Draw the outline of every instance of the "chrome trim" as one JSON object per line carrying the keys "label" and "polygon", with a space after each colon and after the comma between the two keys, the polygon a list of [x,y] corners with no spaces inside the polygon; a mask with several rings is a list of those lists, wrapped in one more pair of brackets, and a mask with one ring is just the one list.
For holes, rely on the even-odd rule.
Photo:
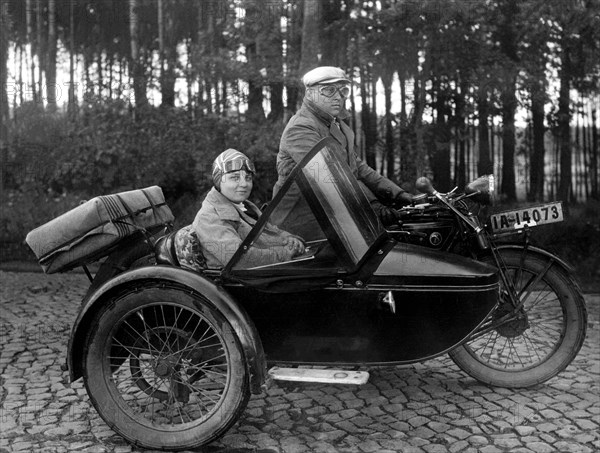
{"label": "chrome trim", "polygon": [[439,286],[435,287],[426,285],[398,285],[394,286],[384,285],[367,285],[366,289],[370,290],[385,291],[389,290],[396,291],[428,291],[449,292],[447,291],[455,292],[481,292],[493,290],[497,290],[498,286],[498,283],[489,284],[489,285],[473,287],[475,286]]}

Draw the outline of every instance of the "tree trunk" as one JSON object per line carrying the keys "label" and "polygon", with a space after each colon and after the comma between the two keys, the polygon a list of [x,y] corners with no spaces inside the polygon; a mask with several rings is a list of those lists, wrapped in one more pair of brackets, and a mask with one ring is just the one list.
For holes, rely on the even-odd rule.
{"label": "tree trunk", "polygon": [[464,82],[465,77],[461,74],[459,75],[460,85],[455,97],[456,111],[456,124],[458,160],[458,169],[456,177],[456,185],[462,189],[466,184],[466,175],[467,171],[466,164],[466,156],[465,141],[467,140],[466,119],[466,94],[468,89],[465,80]]}
{"label": "tree trunk", "polygon": [[518,58],[515,25],[518,12],[518,5],[517,0],[504,0],[500,7],[502,11],[502,21],[499,27],[499,38],[501,50],[507,60],[505,66],[503,77],[503,86],[501,96],[503,129],[502,136],[502,173],[501,192],[507,200],[516,200],[516,186],[514,162],[516,141],[515,134],[515,115],[517,106],[516,89],[517,68]]}
{"label": "tree trunk", "polygon": [[322,16],[323,14],[321,1],[304,0],[303,7],[302,37],[301,46],[301,58],[299,67],[300,73],[300,77],[311,69],[318,66],[322,52],[321,47]]}
{"label": "tree trunk", "polygon": [[69,76],[68,99],[68,108],[69,115],[73,115],[75,104],[75,86],[74,71],[75,47],[74,30],[75,26],[74,15],[74,8],[75,0],[70,0],[69,9],[69,40],[70,44],[69,61]]}
{"label": "tree trunk", "polygon": [[365,162],[372,168],[376,168],[375,150],[375,146],[377,139],[377,132],[372,123],[371,105],[370,107],[368,103],[370,94],[369,91],[369,82],[370,74],[361,66],[360,74],[361,98],[361,119],[365,140]]}
{"label": "tree trunk", "polygon": [[33,35],[33,18],[32,14],[33,8],[33,0],[26,0],[26,20],[27,38],[27,42],[31,43],[30,61],[31,81],[31,89],[34,103],[37,103],[38,99],[37,92],[37,88],[35,80],[35,66],[34,55],[36,54],[37,50],[36,40]]}
{"label": "tree trunk", "polygon": [[9,33],[12,25],[10,20],[7,3],[3,2],[0,5],[0,25],[1,29],[0,34],[0,81],[1,85],[0,98],[0,165],[3,167],[0,170],[0,191],[4,190],[4,180],[3,180],[8,149],[8,132],[9,112],[7,88],[8,70],[8,61]]}
{"label": "tree trunk", "polygon": [[48,53],[47,76],[47,85],[46,83],[48,108],[52,111],[56,111],[56,105],[57,101],[56,96],[56,66],[57,44],[56,17],[56,5],[55,0],[48,0]]}
{"label": "tree trunk", "polygon": [[570,121],[571,117],[570,108],[571,64],[570,50],[568,44],[563,41],[562,62],[560,73],[559,103],[558,116],[558,134],[560,157],[560,177],[558,191],[558,198],[566,203],[573,201],[572,184],[572,173],[571,164],[572,156],[570,138]]}
{"label": "tree trunk", "polygon": [[[246,115],[247,119],[256,123],[261,123],[265,118],[265,114],[263,106],[262,83],[253,78],[248,80],[248,99],[247,97],[248,109]],[[255,55],[255,49],[252,45],[247,48],[247,55]]]}
{"label": "tree trunk", "polygon": [[516,82],[514,77],[511,82],[506,85],[501,97],[502,103],[502,120],[503,124],[502,139],[502,174],[501,193],[510,201],[516,200],[516,193],[515,166],[514,160],[516,143],[515,132],[515,115],[517,103],[515,86]]}
{"label": "tree trunk", "polygon": [[574,158],[575,170],[574,178],[575,182],[573,192],[574,197],[579,198],[583,198],[583,193],[582,188],[585,186],[582,183],[583,178],[582,177],[583,174],[581,162],[582,152],[580,138],[580,113],[579,108],[576,108],[575,115],[575,141],[574,148],[575,155],[572,157]]}
{"label": "tree trunk", "polygon": [[286,27],[286,66],[287,70],[284,81],[287,99],[285,115],[283,120],[284,124],[295,112],[301,101],[299,88],[300,84],[299,75],[299,69],[301,50],[301,26],[302,10],[297,2],[289,2],[287,6]]}
{"label": "tree trunk", "polygon": [[325,64],[333,66],[344,67],[343,63],[344,52],[341,50],[346,48],[340,41],[340,33],[333,24],[346,18],[342,17],[348,12],[349,8],[342,10],[342,0],[327,0],[315,2],[320,4],[322,11],[321,44],[322,56],[322,60]]}
{"label": "tree trunk", "polygon": [[267,81],[270,91],[270,112],[268,116],[269,121],[278,123],[282,121],[284,115],[283,92],[283,66],[282,45],[281,16],[282,12],[279,3],[273,2],[267,12],[269,21],[265,26],[265,32],[266,36],[265,43],[265,51],[263,55],[263,59],[267,73]]}
{"label": "tree trunk", "polygon": [[110,50],[108,56],[108,80],[107,84],[108,92],[108,97],[111,101],[113,97],[114,74],[114,53]]}
{"label": "tree trunk", "polygon": [[229,103],[228,96],[229,98],[228,89],[228,83],[226,79],[222,79],[222,86],[221,84],[222,94],[221,98],[222,100],[222,108],[223,116],[228,116]]}
{"label": "tree trunk", "polygon": [[161,66],[160,71],[161,105],[166,106],[173,107],[175,100],[175,67],[177,63],[177,56],[176,43],[174,39],[174,6],[171,0],[158,0],[158,18],[159,40],[159,49]]}
{"label": "tree trunk", "polygon": [[18,83],[19,101],[19,105],[23,105],[24,101],[24,97],[23,66],[24,57],[23,56],[24,52],[23,48],[23,44],[18,44],[19,54],[19,61],[18,65],[19,69],[18,76]]}
{"label": "tree trunk", "polygon": [[447,101],[444,90],[440,83],[436,81],[436,94],[434,107],[436,111],[435,123],[432,134],[429,155],[431,156],[430,163],[434,178],[435,187],[442,192],[446,192],[452,189],[451,172],[451,151],[450,147],[451,135],[451,131],[446,119]]}
{"label": "tree trunk", "polygon": [[265,114],[263,106],[263,80],[261,74],[258,70],[260,66],[261,58],[259,51],[261,48],[261,34],[259,27],[263,19],[262,15],[263,13],[262,7],[264,6],[263,0],[260,3],[250,2],[245,3],[246,9],[246,21],[245,25],[248,36],[248,40],[246,44],[246,56],[250,70],[247,81],[248,85],[248,96],[247,100],[248,106],[246,117],[250,122],[261,123],[265,118]]}
{"label": "tree trunk", "polygon": [[[355,136],[355,144],[357,147],[357,152],[361,151],[359,150],[358,136],[358,124],[356,107],[355,90],[355,85],[351,83],[349,96],[350,98],[350,125],[353,132]],[[354,60],[357,54],[356,50],[357,44],[350,46],[347,52],[349,60],[349,67],[354,68]]]}
{"label": "tree trunk", "polygon": [[[410,127],[412,139],[412,149],[409,150],[410,158],[404,158],[401,168],[401,180],[413,180],[419,175],[423,174],[425,167],[425,157],[423,131],[423,114],[425,107],[426,100],[425,79],[424,74],[428,73],[429,69],[425,68],[415,77],[414,96],[414,107],[409,127]],[[423,66],[431,64],[427,59]]]}
{"label": "tree trunk", "polygon": [[84,98],[87,99],[92,95],[93,95],[91,78],[90,74],[90,70],[91,58],[90,53],[88,49],[85,49],[83,55],[83,61],[85,81],[84,92]]}
{"label": "tree trunk", "polygon": [[543,201],[544,197],[544,181],[545,171],[544,173],[545,151],[544,138],[545,134],[544,117],[545,91],[543,83],[538,83],[534,82],[532,92],[532,117],[533,139],[533,148],[530,165],[530,182],[529,201]]}
{"label": "tree trunk", "polygon": [[37,45],[38,67],[38,86],[39,100],[42,106],[43,104],[43,92],[44,94],[43,85],[43,72],[45,65],[46,46],[44,45],[43,30],[43,6],[42,4],[43,0],[37,0],[36,7],[36,17]]}
{"label": "tree trunk", "polygon": [[478,176],[488,174],[493,174],[493,168],[490,155],[489,126],[489,109],[488,92],[485,86],[480,85],[479,89],[478,104],[477,102],[479,116],[478,133],[479,150],[478,157],[478,169],[477,167]]}
{"label": "tree trunk", "polygon": [[582,193],[586,200],[589,200],[590,196],[590,176],[588,170],[590,167],[588,133],[588,129],[586,126],[587,113],[585,108],[586,104],[583,93],[581,96],[581,104],[582,106],[580,112],[582,122],[581,127],[582,146],[581,150],[582,160],[582,165],[581,172],[583,176],[584,186]]}
{"label": "tree trunk", "polygon": [[130,33],[131,65],[132,70],[135,101],[136,107],[142,107],[148,103],[146,91],[146,83],[144,73],[144,68],[140,60],[139,37],[139,32],[138,27],[139,23],[138,8],[138,0],[129,0],[129,17]]}
{"label": "tree trunk", "polygon": [[99,42],[96,46],[96,54],[97,76],[97,82],[98,94],[97,92],[98,99],[102,99],[103,93],[104,83],[103,56],[103,51],[102,47]]}
{"label": "tree trunk", "polygon": [[121,98],[123,91],[122,86],[123,88],[123,77],[125,70],[127,66],[127,59],[121,58],[119,58],[118,65],[119,69],[117,86],[116,93],[117,98]]}
{"label": "tree trunk", "polygon": [[199,4],[197,22],[197,26],[196,41],[191,43],[191,48],[194,49],[192,72],[195,78],[196,89],[195,100],[195,113],[202,117],[205,112],[209,114],[210,102],[204,103],[204,87],[206,72],[210,73],[210,67],[212,55],[212,37],[209,29],[212,25],[214,21],[213,17],[215,13],[215,5],[214,0],[207,0]]}
{"label": "tree trunk", "polygon": [[192,86],[193,84],[193,74],[191,61],[192,57],[192,40],[191,38],[186,41],[187,64],[185,73],[186,75],[187,97],[187,104],[188,113],[194,118],[194,107]]}
{"label": "tree trunk", "polygon": [[394,136],[392,120],[392,90],[393,72],[389,71],[384,71],[382,79],[384,88],[385,104],[385,153],[387,165],[386,174],[389,179],[393,179],[395,176],[395,153]]}
{"label": "tree trunk", "polygon": [[157,20],[158,32],[159,54],[160,74],[159,78],[161,87],[161,104],[165,103],[165,93],[163,93],[163,88],[162,84],[165,73],[165,41],[164,34],[165,36],[164,15],[164,11],[165,7],[164,2],[166,0],[157,0]]}
{"label": "tree trunk", "polygon": [[214,109],[215,113],[220,115],[221,113],[221,102],[220,95],[221,93],[219,89],[219,83],[218,79],[217,79],[213,81],[214,97]]}
{"label": "tree trunk", "polygon": [[592,135],[591,140],[592,144],[591,149],[591,171],[590,169],[591,177],[591,199],[600,200],[598,163],[598,128],[596,127],[597,121],[597,107],[598,103],[592,101],[591,114],[592,121],[591,124],[591,131]]}

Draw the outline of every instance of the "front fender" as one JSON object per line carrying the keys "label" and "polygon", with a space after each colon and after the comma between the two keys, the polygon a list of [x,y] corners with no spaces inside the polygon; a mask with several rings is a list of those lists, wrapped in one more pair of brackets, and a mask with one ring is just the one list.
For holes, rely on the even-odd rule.
{"label": "front fender", "polygon": [[68,345],[67,356],[67,364],[72,382],[83,376],[84,351],[85,337],[90,327],[95,315],[106,303],[110,303],[116,296],[136,286],[143,285],[144,281],[161,282],[180,285],[185,289],[196,292],[207,298],[230,322],[239,339],[245,354],[250,381],[250,386],[253,393],[259,393],[267,377],[266,361],[261,340],[253,322],[246,312],[225,290],[199,274],[184,269],[166,266],[150,266],[127,271],[107,281],[94,291],[87,295],[83,302],[82,307],[73,326]]}
{"label": "front fender", "polygon": [[[559,257],[548,251],[538,247],[527,245],[527,253],[530,253],[540,255],[553,261],[567,273],[571,275],[574,273],[574,268]],[[498,244],[494,247],[498,250],[508,250],[506,249],[514,250],[523,251],[525,245],[516,243],[514,244],[509,243],[507,244]]]}

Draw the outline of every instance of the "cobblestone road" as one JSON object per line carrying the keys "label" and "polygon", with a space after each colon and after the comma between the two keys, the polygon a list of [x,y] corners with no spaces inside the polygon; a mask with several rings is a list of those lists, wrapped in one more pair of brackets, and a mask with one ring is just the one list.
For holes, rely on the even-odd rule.
{"label": "cobblestone road", "polygon": [[[586,299],[590,313],[588,336],[581,352],[569,368],[558,377],[533,389],[511,390],[483,386],[466,376],[446,357],[409,367],[372,369],[369,383],[363,386],[302,385],[294,383],[276,384],[266,393],[252,397],[243,417],[223,438],[205,450],[211,452],[380,452],[385,451],[408,452],[587,452],[600,451],[600,295],[587,295]],[[60,367],[63,363],[70,329],[86,286],[84,275],[47,276],[42,274],[0,272],[0,336],[1,426],[0,451],[53,452],[123,452],[140,451],[128,445],[102,421],[91,406],[81,380],[71,385]]]}

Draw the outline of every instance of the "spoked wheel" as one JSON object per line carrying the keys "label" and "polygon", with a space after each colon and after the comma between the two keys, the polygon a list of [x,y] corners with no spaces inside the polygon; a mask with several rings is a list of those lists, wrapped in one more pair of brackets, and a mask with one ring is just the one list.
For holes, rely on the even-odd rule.
{"label": "spoked wheel", "polygon": [[[510,249],[499,249],[505,268],[506,276],[523,307],[515,310],[508,293],[511,289],[501,284],[498,307],[484,325],[485,333],[450,352],[450,357],[465,372],[479,381],[490,385],[515,388],[531,386],[548,380],[566,368],[576,356],[584,341],[587,322],[587,314],[583,297],[576,282],[566,271],[545,256],[529,253],[522,259],[522,251]],[[492,262],[491,256],[487,261]]]}
{"label": "spoked wheel", "polygon": [[149,288],[126,294],[104,308],[96,317],[93,330],[86,337],[84,377],[88,393],[95,407],[107,424],[130,442],[148,449],[178,450],[195,448],[215,440],[233,424],[245,409],[249,396],[248,378],[243,353],[238,338],[224,316],[202,297],[173,288]]}

